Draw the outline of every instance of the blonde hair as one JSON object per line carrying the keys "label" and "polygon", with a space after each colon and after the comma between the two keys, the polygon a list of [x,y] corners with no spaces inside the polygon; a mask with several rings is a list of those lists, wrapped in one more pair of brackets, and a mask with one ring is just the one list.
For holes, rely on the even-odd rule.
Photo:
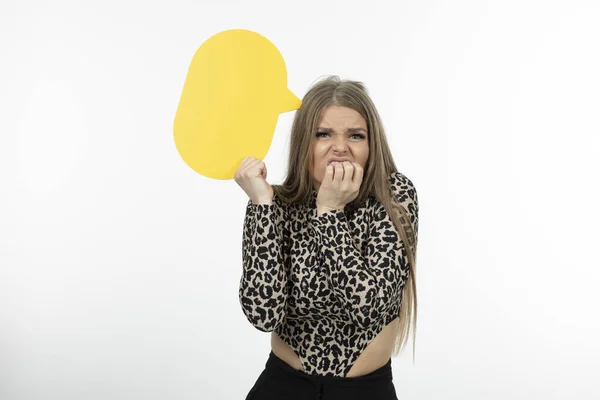
{"label": "blonde hair", "polygon": [[417,302],[415,269],[416,259],[416,237],[405,208],[396,202],[390,187],[389,176],[397,171],[386,137],[380,117],[363,83],[355,81],[343,80],[336,76],[331,76],[314,84],[303,98],[301,107],[296,111],[291,130],[290,147],[286,180],[280,185],[272,185],[275,195],[284,203],[309,204],[313,188],[312,166],[314,137],[323,112],[330,105],[346,106],[355,110],[367,121],[369,148],[369,157],[364,169],[363,179],[358,196],[351,204],[364,204],[367,198],[372,195],[384,206],[403,242],[407,251],[409,263],[409,276],[403,291],[400,313],[400,327],[396,338],[393,355],[397,355],[403,350],[412,327],[413,341],[413,363],[415,354],[416,332]]}

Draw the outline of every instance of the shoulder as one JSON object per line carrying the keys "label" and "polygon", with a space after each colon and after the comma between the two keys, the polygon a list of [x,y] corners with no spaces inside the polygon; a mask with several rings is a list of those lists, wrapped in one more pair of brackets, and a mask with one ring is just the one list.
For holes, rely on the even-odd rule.
{"label": "shoulder", "polygon": [[[417,194],[415,186],[412,181],[404,174],[400,172],[393,172],[387,176],[390,192],[393,201],[409,209],[415,209],[418,207],[417,200]],[[376,214],[384,213],[385,209],[383,205],[374,195],[370,195],[367,202],[367,207],[371,209]]]}
{"label": "shoulder", "polygon": [[400,203],[405,203],[408,201],[417,202],[417,193],[416,188],[413,182],[404,174],[400,172],[394,172],[389,175],[388,178],[390,185],[391,190],[394,196],[396,201]]}

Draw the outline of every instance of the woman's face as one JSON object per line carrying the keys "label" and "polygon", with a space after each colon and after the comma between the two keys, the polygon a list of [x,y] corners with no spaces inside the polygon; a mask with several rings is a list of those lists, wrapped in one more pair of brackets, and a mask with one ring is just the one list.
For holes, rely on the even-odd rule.
{"label": "woman's face", "polygon": [[313,144],[312,176],[315,181],[315,191],[319,188],[324,177],[326,168],[332,158],[344,159],[359,164],[364,169],[368,160],[369,152],[367,124],[365,119],[355,110],[347,107],[331,105],[326,108],[318,125]]}

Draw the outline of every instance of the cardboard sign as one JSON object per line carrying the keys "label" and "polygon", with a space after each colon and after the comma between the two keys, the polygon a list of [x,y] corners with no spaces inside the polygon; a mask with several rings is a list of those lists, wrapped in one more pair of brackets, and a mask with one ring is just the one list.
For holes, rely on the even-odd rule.
{"label": "cardboard sign", "polygon": [[174,137],[177,150],[188,166],[203,176],[221,180],[232,179],[243,158],[249,156],[264,159],[270,147],[280,113],[298,109],[302,101],[287,88],[287,71],[284,60],[277,48],[266,38],[252,31],[235,29],[218,33],[204,42],[194,55],[189,68],[174,121]]}

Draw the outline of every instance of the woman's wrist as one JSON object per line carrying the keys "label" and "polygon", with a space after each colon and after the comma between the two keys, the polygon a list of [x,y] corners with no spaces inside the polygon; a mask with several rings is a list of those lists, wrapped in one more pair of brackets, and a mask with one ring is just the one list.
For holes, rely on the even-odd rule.
{"label": "woman's wrist", "polygon": [[252,199],[252,203],[254,204],[258,204],[271,205],[273,201],[273,198],[271,197],[258,197],[260,198]]}

